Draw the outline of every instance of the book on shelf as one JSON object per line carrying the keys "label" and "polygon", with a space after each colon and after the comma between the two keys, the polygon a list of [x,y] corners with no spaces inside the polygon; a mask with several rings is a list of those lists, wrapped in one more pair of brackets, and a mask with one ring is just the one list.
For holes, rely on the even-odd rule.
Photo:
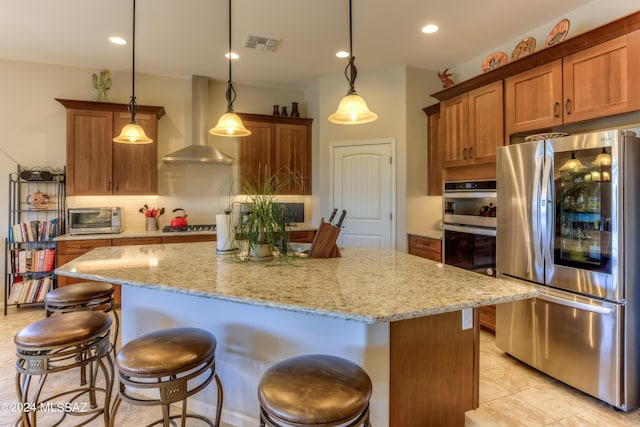
{"label": "book on shelf", "polygon": [[11,225],[8,232],[7,239],[10,243],[45,241],[49,241],[58,235],[58,218],[52,218],[50,219],[40,220],[24,221]]}
{"label": "book on shelf", "polygon": [[25,281],[15,282],[12,287],[9,297],[7,299],[7,303],[13,305],[20,304],[39,303],[43,302],[46,295],[49,291],[51,287],[52,281],[51,276]]}
{"label": "book on shelf", "polygon": [[55,263],[56,249],[52,248],[45,248],[41,249],[14,249],[10,251],[9,256],[10,264],[12,273],[46,272],[51,271],[55,268]]}

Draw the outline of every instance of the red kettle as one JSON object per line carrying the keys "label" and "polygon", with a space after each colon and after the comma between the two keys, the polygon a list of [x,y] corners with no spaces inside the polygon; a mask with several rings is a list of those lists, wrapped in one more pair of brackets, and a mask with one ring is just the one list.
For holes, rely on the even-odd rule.
{"label": "red kettle", "polygon": [[187,225],[187,215],[184,210],[180,208],[175,208],[172,212],[182,211],[183,215],[181,216],[177,216],[172,219],[170,223],[171,227],[186,227]]}

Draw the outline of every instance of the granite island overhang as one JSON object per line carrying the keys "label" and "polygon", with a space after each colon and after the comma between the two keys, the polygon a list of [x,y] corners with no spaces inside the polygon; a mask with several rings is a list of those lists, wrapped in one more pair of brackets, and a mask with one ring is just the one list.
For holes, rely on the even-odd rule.
{"label": "granite island overhang", "polygon": [[[216,243],[199,243],[122,246],[97,248],[56,269],[56,274],[122,284],[122,343],[153,330],[177,326],[200,326],[213,332],[218,339],[217,366],[226,391],[222,419],[235,426],[255,425],[258,412],[256,394],[258,378],[270,365],[288,357],[309,353],[327,353],[345,357],[361,365],[371,377],[375,387],[370,409],[375,426],[430,425],[429,420],[464,426],[464,411],[477,407],[477,307],[535,297],[535,287],[519,282],[488,277],[393,250],[364,248],[343,248],[341,258],[323,259],[293,258],[287,263],[243,263],[228,255],[216,255]],[[215,390],[206,390],[203,400],[195,402],[194,409],[209,413]],[[448,396],[445,402],[431,395],[446,393],[457,380],[462,396]],[[475,321],[466,325],[462,322],[465,315]]]}

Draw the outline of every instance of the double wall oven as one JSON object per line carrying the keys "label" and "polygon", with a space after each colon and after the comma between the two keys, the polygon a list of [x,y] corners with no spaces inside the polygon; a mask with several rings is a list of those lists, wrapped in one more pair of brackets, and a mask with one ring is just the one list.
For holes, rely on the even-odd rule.
{"label": "double wall oven", "polygon": [[495,180],[485,180],[483,181],[459,181],[445,182],[443,194],[444,263],[480,273],[495,276],[496,257],[496,227],[497,197]]}

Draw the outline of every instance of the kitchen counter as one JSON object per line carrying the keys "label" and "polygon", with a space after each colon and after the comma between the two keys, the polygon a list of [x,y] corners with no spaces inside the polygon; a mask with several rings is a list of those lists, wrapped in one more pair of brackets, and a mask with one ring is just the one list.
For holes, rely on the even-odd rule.
{"label": "kitchen counter", "polygon": [[[216,235],[216,231],[200,231],[178,232],[163,232],[161,229],[156,231],[147,231],[140,229],[127,229],[120,233],[86,234],[79,235],[65,234],[58,236],[53,239],[57,241],[86,240],[101,239],[137,238],[152,237],[175,236],[211,235]],[[296,226],[288,227],[288,231],[316,231],[318,227],[313,227],[309,225],[298,225]]]}
{"label": "kitchen counter", "polygon": [[[214,243],[175,244],[124,246],[97,248],[56,269],[56,274],[122,284],[122,343],[145,333],[174,326],[197,326],[211,331],[217,338],[216,364],[224,389],[223,422],[240,427],[257,425],[257,384],[264,371],[278,361],[301,354],[324,353],[348,358],[364,368],[372,379],[371,417],[373,425],[400,427],[432,425],[464,426],[464,411],[476,408],[478,404],[478,306],[535,297],[534,287],[517,282],[484,276],[400,252],[383,249],[341,248],[342,257],[329,259],[293,258],[290,263],[241,263],[230,255],[218,256]],[[215,388],[209,387],[189,400],[195,412],[214,413]]]}
{"label": "kitchen counter", "polygon": [[370,323],[395,321],[528,298],[534,295],[533,287],[516,282],[489,277],[439,263],[425,261],[401,252],[366,248],[341,248],[342,257],[327,259],[293,258],[289,264],[273,262],[268,265],[237,262],[233,256],[217,256],[215,242],[166,245],[99,247],[55,270],[57,274],[92,280],[99,280],[196,296],[327,316]]}

